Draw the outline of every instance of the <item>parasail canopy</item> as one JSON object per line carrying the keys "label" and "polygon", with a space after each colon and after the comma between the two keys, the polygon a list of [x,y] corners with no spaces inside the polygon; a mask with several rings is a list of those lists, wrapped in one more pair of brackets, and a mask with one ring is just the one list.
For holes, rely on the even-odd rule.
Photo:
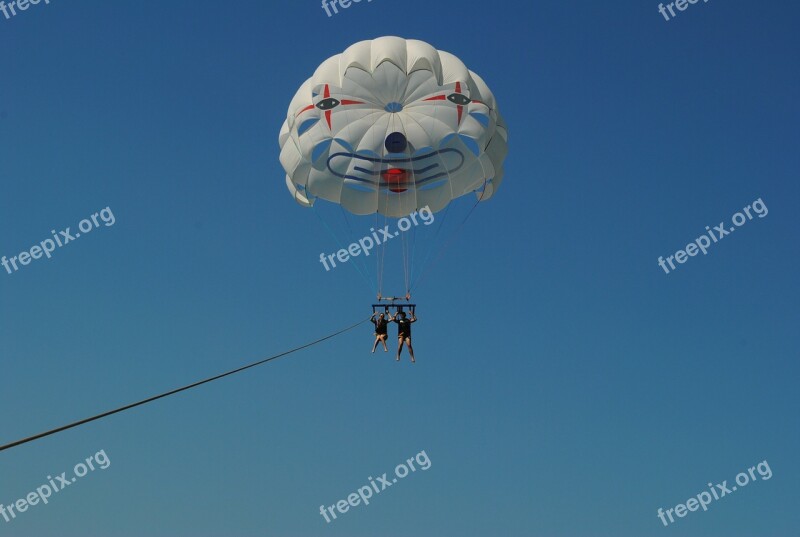
{"label": "parasail canopy", "polygon": [[491,198],[503,179],[502,163],[507,152],[507,130],[492,93],[482,79],[452,54],[437,50],[425,42],[394,37],[382,37],[357,43],[322,63],[310,78],[303,83],[292,100],[279,137],[281,163],[286,172],[286,184],[294,199],[303,206],[310,207],[320,198],[336,204],[356,215],[379,214],[389,217],[402,217],[425,206],[437,213],[455,199],[474,191],[482,202]]}

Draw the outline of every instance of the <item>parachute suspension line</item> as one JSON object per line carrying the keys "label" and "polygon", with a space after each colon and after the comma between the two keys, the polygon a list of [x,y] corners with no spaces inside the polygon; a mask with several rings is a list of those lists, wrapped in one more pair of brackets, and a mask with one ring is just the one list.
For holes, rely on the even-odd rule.
{"label": "parachute suspension line", "polygon": [[[377,249],[375,252],[376,274],[376,291],[378,298],[381,294],[381,276],[379,258],[379,252]],[[375,219],[375,223],[373,229],[377,229],[378,221],[378,208],[376,202]],[[378,192],[376,197],[379,196],[379,192]],[[377,248],[377,245],[374,246]]]}
{"label": "parachute suspension line", "polygon": [[[440,225],[438,226],[433,238],[427,244],[425,250],[425,254],[422,262],[419,266],[420,276],[425,272],[429,256],[432,253],[435,240],[443,226],[453,200],[452,181],[451,174],[448,170],[448,167],[440,153],[436,157],[442,169],[447,171],[447,185],[450,190],[450,201],[447,205],[445,211],[444,218],[440,221]],[[432,139],[433,138],[415,116],[417,113],[410,110],[406,116],[409,120],[413,122]],[[412,273],[411,282],[409,293],[416,285]]]}
{"label": "parachute suspension line", "polygon": [[413,281],[414,259],[416,247],[416,225],[413,225],[410,231],[409,239],[410,243],[409,264],[408,276],[406,284],[406,295],[410,297],[411,285]]}
{"label": "parachute suspension line", "polygon": [[[380,231],[386,227],[389,223],[389,217],[385,214],[381,214],[382,220],[375,227],[376,232],[381,240],[379,253],[380,257],[381,271],[381,284],[380,295],[383,296],[383,285],[384,275],[386,271],[386,251],[389,249]],[[383,207],[388,211],[391,200],[390,184],[382,185],[383,177],[378,174],[378,196],[380,201],[381,191],[381,187],[383,190]],[[386,131],[383,136],[384,141],[392,130],[391,124],[387,124]],[[389,151],[384,144],[381,156],[385,158]],[[393,271],[389,271],[390,276]]]}
{"label": "parachute suspension line", "polygon": [[[453,240],[463,227],[466,222],[470,217],[474,210],[482,200],[485,190],[487,180],[485,178],[481,195],[470,209],[465,217],[444,244],[438,254],[433,260],[428,268],[433,267],[441,257]],[[427,273],[426,269],[421,275],[419,281],[413,286],[416,287],[423,282],[424,277]]]}
{"label": "parachute suspension line", "polygon": [[[337,245],[341,248],[343,243],[339,239],[338,237],[328,224],[318,213],[316,209],[312,206],[311,208],[313,213],[315,214],[325,228],[333,238]],[[361,269],[357,263],[353,264],[353,265],[361,276],[362,276],[368,288],[372,289],[373,286],[368,277]]]}
{"label": "parachute suspension line", "polygon": [[[427,264],[427,262],[433,250],[433,244],[435,244],[437,238],[447,219],[452,204],[452,200],[445,208],[444,213],[441,219],[439,219],[439,223],[436,227],[433,237],[427,241],[427,245],[425,247],[423,259],[421,264],[419,264],[420,276],[422,275]],[[415,285],[413,275],[412,276],[412,289]]]}
{"label": "parachute suspension line", "polygon": [[[356,240],[360,239],[362,237],[356,237],[347,215],[347,211],[340,205],[339,206],[346,225],[347,229],[348,236]],[[356,256],[351,256],[350,259],[360,264],[363,269],[365,274],[368,275],[368,283],[372,288],[372,278],[366,261],[360,258],[358,259],[352,259]]]}
{"label": "parachute suspension line", "polygon": [[[488,180],[486,170],[482,161],[479,161],[481,166],[482,174],[484,178],[481,193],[474,205],[470,209],[465,217],[453,232],[449,236],[430,265],[427,265],[427,257],[421,269],[419,279],[413,284],[412,289],[419,285],[425,277],[428,268],[432,267],[439,259],[452,241],[459,232],[469,218],[476,207],[483,199]],[[452,199],[447,208],[442,223],[437,229],[434,238],[439,234],[447,217]],[[451,186],[452,193],[452,183],[449,179],[447,184]],[[451,177],[448,172],[448,179]]]}
{"label": "parachute suspension line", "polygon": [[[381,173],[378,173],[375,189],[376,202],[375,213],[375,226],[372,230],[376,250],[375,253],[377,271],[378,285],[377,294],[378,298],[383,297],[383,285],[385,269],[385,256],[387,247],[385,243],[381,241],[380,231],[386,224],[388,219],[385,214],[381,213],[381,206],[386,210],[389,206],[389,191],[387,186],[382,185],[383,177]],[[391,119],[387,124],[382,139],[385,140],[391,131]],[[382,143],[380,158],[385,158],[387,150]]]}
{"label": "parachute suspension line", "polygon": [[[376,244],[376,250],[375,254],[376,262],[376,267],[378,282],[378,297],[382,296],[383,274],[383,270],[382,257],[383,249],[380,244]],[[379,229],[379,222],[380,214],[376,210],[375,223],[375,227],[372,229],[376,230]]]}
{"label": "parachute suspension line", "polygon": [[[413,248],[415,244],[413,232],[409,233],[410,229],[404,231],[397,229],[402,235],[402,249],[404,276],[404,284],[405,296],[409,296],[411,290],[413,263]],[[419,192],[417,188],[415,175],[413,171],[414,166],[410,163],[411,173],[411,179],[413,182],[412,189],[408,192],[413,195],[413,203],[414,211],[418,211],[420,208]],[[402,117],[398,115],[396,118],[401,127],[403,132],[410,132]],[[408,156],[413,158],[413,152],[409,151]],[[411,117],[412,122],[419,123]],[[403,215],[404,218],[409,215]],[[409,224],[410,228],[414,227]]]}
{"label": "parachute suspension line", "polygon": [[[386,262],[385,258],[388,250],[385,240],[381,245],[381,270],[384,275],[386,271]],[[383,215],[382,225],[381,229],[385,228],[389,223],[389,216]],[[390,269],[389,273],[390,279],[390,285],[393,280],[392,276],[392,272]],[[390,260],[391,262],[391,255]]]}
{"label": "parachute suspension line", "polygon": [[409,246],[408,237],[406,232],[401,232],[402,236],[402,254],[403,258],[404,280],[404,289],[407,296],[410,290],[409,287],[409,261],[410,257],[409,250],[410,244]]}
{"label": "parachute suspension line", "polygon": [[[382,276],[383,276],[380,265],[380,252],[378,244],[374,244],[375,251],[374,252],[375,256],[376,278],[376,290],[377,296],[380,296],[382,291]],[[378,178],[378,183],[375,188],[375,212],[374,227],[370,228],[370,233],[374,233],[378,226],[380,203],[380,175]],[[371,240],[375,237],[371,236]]]}
{"label": "parachute suspension line", "polygon": [[217,380],[249,369],[315,345],[351,330],[368,321],[370,319],[364,319],[354,324],[311,342],[289,350],[229,371],[176,389],[153,396],[143,400],[78,421],[4,445],[0,446],[0,451],[2,451],[55,434],[73,428],[158,400]]}
{"label": "parachute suspension line", "polygon": [[[385,244],[379,243],[375,245],[377,249],[376,254],[376,261],[378,265],[379,282],[378,291],[378,295],[382,296],[383,291],[384,269]],[[375,234],[380,228],[380,223],[381,215],[377,212],[376,215]],[[385,215],[384,217],[383,216],[385,222]]]}
{"label": "parachute suspension line", "polygon": [[408,285],[408,293],[410,296],[411,286],[413,282],[414,268],[414,261],[416,256],[417,240],[417,230],[415,225],[412,231],[412,246],[409,282]]}
{"label": "parachute suspension line", "polygon": [[416,226],[411,226],[407,233],[408,237],[406,252],[408,257],[408,262],[405,264],[409,267],[406,271],[406,296],[411,295],[411,287],[412,277],[414,273],[414,249],[417,243]]}

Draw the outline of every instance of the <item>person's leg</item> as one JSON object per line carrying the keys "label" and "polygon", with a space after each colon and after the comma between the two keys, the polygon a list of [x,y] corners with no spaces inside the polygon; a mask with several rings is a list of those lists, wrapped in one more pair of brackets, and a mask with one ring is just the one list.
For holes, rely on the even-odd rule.
{"label": "person's leg", "polygon": [[374,353],[380,340],[380,336],[376,335],[376,336],[372,350],[372,353]]}
{"label": "person's leg", "polygon": [[381,337],[381,341],[383,345],[385,352],[388,352],[388,348],[386,344],[387,339],[387,335],[385,334],[384,333]]}
{"label": "person's leg", "polygon": [[406,338],[406,343],[408,347],[412,363],[415,363],[415,359],[412,345],[411,340],[411,338]]}
{"label": "person's leg", "polygon": [[402,337],[398,337],[398,348],[397,352],[396,361],[399,361],[400,359],[400,355],[402,350],[403,344],[403,339]]}

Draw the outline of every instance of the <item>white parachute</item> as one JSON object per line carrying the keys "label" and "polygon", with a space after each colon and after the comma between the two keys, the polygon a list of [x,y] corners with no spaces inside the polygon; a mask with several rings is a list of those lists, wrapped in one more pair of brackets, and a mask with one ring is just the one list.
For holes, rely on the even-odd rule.
{"label": "white parachute", "polygon": [[351,213],[361,215],[376,213],[389,217],[400,217],[426,206],[436,213],[453,200],[474,191],[482,202],[492,197],[503,177],[503,161],[507,152],[507,130],[492,93],[482,79],[450,53],[437,50],[425,42],[394,37],[382,37],[374,40],[359,42],[322,63],[311,77],[303,83],[292,100],[279,137],[281,163],[286,172],[286,184],[294,199],[308,208],[319,198],[338,204]]}

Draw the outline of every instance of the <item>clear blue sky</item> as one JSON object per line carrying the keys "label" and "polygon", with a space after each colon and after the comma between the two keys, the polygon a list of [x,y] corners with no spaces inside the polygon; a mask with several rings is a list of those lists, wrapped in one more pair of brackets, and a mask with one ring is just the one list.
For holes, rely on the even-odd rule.
{"label": "clear blue sky", "polygon": [[[419,0],[362,2],[328,19],[317,0],[284,2],[115,2],[50,0],[0,23],[0,255],[13,256],[109,205],[117,220],[10,275],[0,270],[0,444],[289,349],[367,316],[372,296],[352,266],[325,273],[317,256],[336,247],[312,213],[296,205],[287,194],[276,141],[290,98],[320,62],[357,41],[390,34],[423,40],[455,54],[488,82],[510,129],[506,178],[496,197],[479,207],[416,292],[420,319],[414,330],[417,364],[368,353],[373,333],[368,325],[319,346],[193,391],[0,454],[0,503],[8,504],[101,449],[112,463],[8,523],[0,518],[0,536],[288,536],[564,536],[789,536],[798,531],[799,465],[798,238],[798,5],[793,2],[700,1],[667,23],[653,1],[434,2]],[[327,525],[318,506],[331,504],[424,449],[433,464]],[[770,210],[668,275],[656,263],[760,197]],[[774,474],[664,528],[655,513],[680,503],[766,459]]]}

